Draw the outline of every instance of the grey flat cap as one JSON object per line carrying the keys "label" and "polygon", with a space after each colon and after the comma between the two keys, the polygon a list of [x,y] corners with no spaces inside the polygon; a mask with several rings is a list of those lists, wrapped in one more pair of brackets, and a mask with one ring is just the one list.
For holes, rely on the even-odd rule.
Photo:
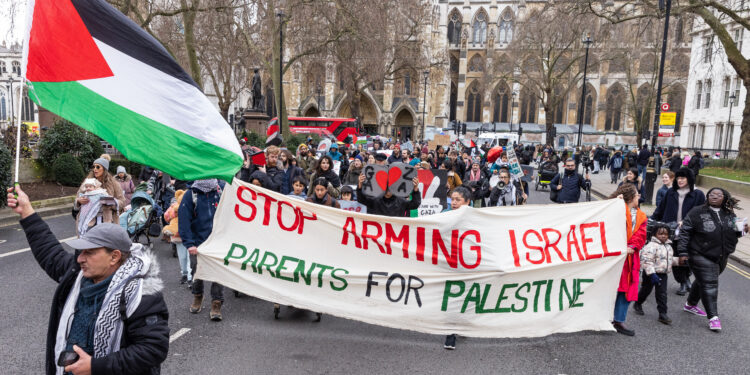
{"label": "grey flat cap", "polygon": [[102,223],[93,227],[80,238],[66,242],[72,249],[81,250],[90,249],[104,247],[111,249],[116,249],[122,251],[130,251],[132,243],[125,229],[119,225],[111,223]]}

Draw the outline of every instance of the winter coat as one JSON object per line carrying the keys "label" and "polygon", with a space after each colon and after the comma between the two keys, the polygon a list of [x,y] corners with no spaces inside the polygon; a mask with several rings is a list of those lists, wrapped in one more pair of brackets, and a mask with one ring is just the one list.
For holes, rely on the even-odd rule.
{"label": "winter coat", "polygon": [[[326,179],[329,184],[329,192],[332,188],[337,191],[341,186],[341,182],[338,175],[331,169],[327,170],[322,175],[318,176],[315,172],[311,177],[307,195],[310,196],[313,194],[313,186],[314,182],[317,178],[322,177]],[[338,196],[338,194],[333,194],[334,196]]]}
{"label": "winter coat", "polygon": [[120,178],[119,175],[115,175],[115,179],[119,184],[123,193],[124,197],[123,206],[129,205],[132,197],[135,191],[135,186],[132,180],[132,178],[129,174],[125,174],[125,178]]}
{"label": "winter coat", "polygon": [[665,185],[664,185],[657,191],[655,201],[655,205],[658,206],[664,198],[666,194],[669,189],[669,187]]}
{"label": "winter coat", "polygon": [[[107,222],[117,224],[119,224],[119,213],[125,209],[125,198],[119,183],[114,178],[111,186],[106,187],[103,186],[109,196],[113,197],[117,203],[117,207],[108,205],[102,205],[102,222]],[[81,196],[86,191],[83,182],[78,191],[77,196]],[[77,209],[80,209],[80,205],[76,199],[73,206]],[[80,212],[76,218],[76,228],[78,228],[78,221],[80,218]]]}
{"label": "winter coat", "polygon": [[[679,206],[679,195],[677,191],[678,188],[676,178],[671,189],[668,189],[660,203],[650,218],[667,223],[678,221],[677,214]],[[683,220],[693,208],[704,204],[706,200],[704,193],[697,189],[692,188],[693,184],[688,177],[688,184],[691,188],[691,190],[685,197],[683,203],[682,210]]]}
{"label": "winter coat", "polygon": [[281,190],[283,183],[285,172],[277,167],[273,166],[266,166],[266,173],[269,178],[268,183],[263,185],[264,187],[277,192],[281,192]]}
{"label": "winter coat", "polygon": [[[500,199],[501,194],[501,190],[496,185],[489,194],[489,206],[493,207],[497,206]],[[513,183],[516,189],[516,205],[520,205],[524,204],[523,197],[524,190],[522,185],[519,181],[515,181],[511,183]]]}
{"label": "winter coat", "polygon": [[[155,265],[150,268],[142,286],[143,293],[139,304],[133,313],[124,320],[123,331],[119,350],[103,357],[91,359],[92,374],[159,374],[161,364],[167,357],[169,346],[168,310],[161,292],[164,283],[158,278],[158,269]],[[45,222],[36,213],[20,221],[36,261],[52,280],[58,283],[52,301],[49,317],[46,347],[45,369],[48,375],[56,374],[55,343],[61,315],[68,296],[76,282],[80,269],[74,254],[66,251],[58,241]],[[146,254],[153,257],[152,253]]]}
{"label": "winter coat", "polygon": [[[557,203],[575,203],[579,202],[581,189],[587,189],[591,183],[584,178],[581,174],[577,173],[570,175],[568,175],[563,172],[562,174],[558,173],[550,182],[550,188],[556,190],[557,185],[562,185],[562,189],[558,193]],[[563,176],[561,181],[561,175]]]}
{"label": "winter coat", "polygon": [[356,169],[352,168],[350,168],[344,178],[343,185],[358,185],[359,181],[359,177],[363,170],[363,168]]}
{"label": "winter coat", "polygon": [[447,180],[448,186],[447,193],[449,197],[451,195],[450,194],[454,188],[462,185],[463,184],[458,172],[456,172],[451,175],[449,170]]}
{"label": "winter coat", "polygon": [[471,168],[465,172],[463,181],[463,185],[469,189],[472,193],[472,201],[481,200],[486,197],[489,190],[489,180],[484,170],[480,169],[479,172],[479,179],[475,182],[471,181]]}
{"label": "winter coat", "polygon": [[324,199],[318,199],[314,194],[310,196],[308,196],[305,200],[308,202],[325,206],[336,208],[341,208],[340,205],[337,200],[332,198],[327,192],[326,195],[322,198]]}
{"label": "winter coat", "polygon": [[[199,190],[194,190],[191,188],[185,192],[178,210],[178,222],[179,234],[185,247],[188,248],[202,244],[212,232],[213,220],[221,195],[218,189],[205,193]],[[193,197],[195,193],[196,204],[194,206]]]}
{"label": "winter coat", "polygon": [[387,162],[389,164],[398,163],[402,163],[403,161],[403,155],[401,155],[398,157],[395,156],[395,154],[393,154],[388,157]]}
{"label": "winter coat", "polygon": [[317,160],[312,156],[308,155],[304,157],[299,157],[297,160],[299,167],[303,169],[306,173],[306,177],[310,178],[309,177],[314,171],[317,165]]}
{"label": "winter coat", "polygon": [[665,274],[670,272],[672,267],[673,249],[671,244],[672,242],[668,239],[666,243],[661,243],[654,235],[648,244],[646,244],[640,252],[641,267],[648,276],[654,273],[661,274]]}
{"label": "winter coat", "polygon": [[649,151],[645,148],[643,148],[638,154],[637,160],[637,164],[641,166],[647,166],[651,155]]}
{"label": "winter coat", "polygon": [[692,156],[687,166],[693,173],[695,176],[699,176],[699,171],[701,167],[701,163],[702,157],[697,155],[693,155],[695,156]]}
{"label": "winter coat", "polygon": [[625,292],[627,301],[636,301],[638,296],[640,265],[640,259],[639,252],[645,244],[647,233],[647,215],[638,209],[636,217],[636,221],[635,230],[633,230],[631,215],[628,208],[626,208],[627,242],[627,247],[633,249],[635,253],[627,255],[624,263],[617,292]]}
{"label": "winter coat", "polygon": [[670,159],[669,158],[670,162],[669,168],[672,172],[676,173],[681,167],[682,169],[682,160],[678,153],[675,153]]}
{"label": "winter coat", "polygon": [[[622,155],[618,152],[613,155],[612,157],[607,164],[607,168],[610,168],[613,172],[617,173],[618,172],[623,168],[624,162]],[[619,160],[619,167],[615,167],[616,160]]]}
{"label": "winter coat", "polygon": [[741,232],[736,231],[736,215],[721,209],[718,213],[707,206],[703,205],[692,209],[684,219],[679,233],[677,250],[678,256],[691,256],[695,254],[699,254],[712,261],[718,263],[726,258],[735,251]]}
{"label": "winter coat", "polygon": [[396,217],[403,217],[409,211],[419,208],[421,201],[421,193],[418,191],[412,191],[411,196],[411,200],[407,200],[396,196],[392,196],[388,198],[383,197],[374,199],[367,197],[359,187],[356,192],[357,201],[367,206],[367,213],[369,214]]}
{"label": "winter coat", "polygon": [[299,176],[303,176],[307,181],[307,177],[305,174],[303,169],[299,167],[290,165],[284,172],[282,178],[281,193],[285,195],[293,191],[292,184],[295,178]]}

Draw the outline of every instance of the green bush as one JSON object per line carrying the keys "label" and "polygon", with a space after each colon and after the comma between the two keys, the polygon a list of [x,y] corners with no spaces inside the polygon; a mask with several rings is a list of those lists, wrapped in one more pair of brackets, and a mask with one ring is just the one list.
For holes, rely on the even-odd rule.
{"label": "green bush", "polygon": [[121,165],[125,167],[128,174],[130,174],[133,179],[136,180],[140,174],[143,167],[141,164],[122,158],[112,158],[110,164],[109,171],[112,176],[115,176],[117,172],[116,171],[118,166]]}
{"label": "green bush", "polygon": [[706,166],[722,168],[733,168],[735,163],[735,159],[706,159],[705,161]]}
{"label": "green bush", "polygon": [[261,149],[265,149],[265,142],[267,137],[260,134],[253,132],[249,132],[244,129],[239,138],[246,138],[248,145],[257,147]]}
{"label": "green bush", "polygon": [[99,138],[95,135],[66,120],[58,120],[50,129],[46,131],[41,139],[39,147],[39,154],[42,165],[46,168],[51,168],[60,155],[67,154],[72,155],[78,160],[82,167],[87,167],[91,165],[93,161],[103,153],[103,149]]}
{"label": "green bush", "polygon": [[64,153],[57,158],[53,163],[52,170],[56,181],[65,186],[79,186],[85,177],[85,173],[80,161],[71,154]]}
{"label": "green bush", "polygon": [[7,202],[7,188],[12,186],[12,173],[11,169],[13,165],[13,159],[11,153],[8,149],[4,144],[0,143],[0,188],[3,190],[0,193],[0,207],[4,207]]}

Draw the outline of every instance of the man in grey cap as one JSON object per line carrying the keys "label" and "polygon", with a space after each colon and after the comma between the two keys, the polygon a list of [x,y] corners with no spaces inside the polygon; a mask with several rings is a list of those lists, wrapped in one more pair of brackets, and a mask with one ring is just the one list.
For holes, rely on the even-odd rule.
{"label": "man in grey cap", "polygon": [[27,195],[17,186],[13,195],[13,188],[8,189],[8,206],[20,215],[20,221],[35,259],[51,279],[58,283],[50,312],[46,350],[46,371],[47,375],[68,373],[79,374],[103,373],[132,374],[151,374],[160,372],[160,364],[166,359],[169,343],[168,310],[161,292],[164,284],[159,277],[155,256],[140,244],[133,244],[122,227],[109,223],[98,224],[81,237],[67,243],[75,250],[75,254],[65,251],[45,222],[34,212]]}

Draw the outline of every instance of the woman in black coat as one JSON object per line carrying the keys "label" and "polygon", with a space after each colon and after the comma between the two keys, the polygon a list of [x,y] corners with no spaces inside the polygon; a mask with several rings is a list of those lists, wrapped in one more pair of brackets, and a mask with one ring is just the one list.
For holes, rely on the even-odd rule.
{"label": "woman in black coat", "polygon": [[333,170],[333,161],[331,157],[327,155],[321,157],[310,180],[311,182],[309,187],[307,196],[311,196],[313,193],[314,186],[313,182],[320,177],[325,178],[329,185],[329,193],[335,198],[337,198],[341,183],[338,175]]}
{"label": "woman in black coat", "polygon": [[[692,172],[687,168],[681,168],[676,172],[672,187],[668,190],[652,215],[651,219],[667,223],[680,223],[693,208],[704,204],[706,200],[703,192],[695,188],[695,181]],[[680,283],[680,288],[677,292],[678,295],[686,295],[690,287],[690,269],[685,266],[675,266],[672,269],[676,281]]]}
{"label": "woman in black coat", "polygon": [[[737,220],[734,210],[738,201],[731,197],[730,193],[720,188],[713,188],[709,190],[707,204],[697,207],[690,212],[683,221],[680,230],[677,248],[677,253],[681,264],[687,263],[694,274],[696,278],[683,309],[688,312],[701,316],[706,316],[709,320],[709,328],[714,331],[721,331],[721,324],[718,317],[717,305],[718,291],[718,278],[726,266],[729,255],[734,252],[739,238],[748,231],[748,224],[738,227]],[[696,306],[700,300],[703,304],[705,312]]]}

